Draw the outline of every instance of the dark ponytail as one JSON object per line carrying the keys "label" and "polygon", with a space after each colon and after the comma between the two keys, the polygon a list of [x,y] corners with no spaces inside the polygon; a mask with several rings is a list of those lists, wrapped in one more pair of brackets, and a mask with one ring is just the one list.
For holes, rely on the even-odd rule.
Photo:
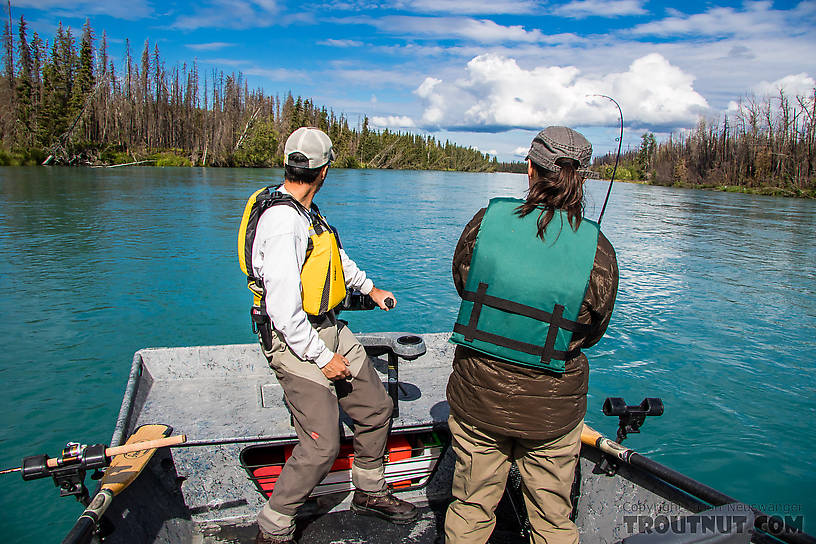
{"label": "dark ponytail", "polygon": [[533,172],[533,182],[528,191],[526,202],[516,209],[516,213],[522,218],[537,209],[539,210],[537,237],[544,239],[544,232],[547,226],[554,216],[556,208],[567,212],[568,220],[574,231],[578,229],[583,215],[583,184],[584,180],[577,170],[579,163],[573,159],[561,158],[555,162],[561,168],[557,173],[546,169],[532,162]]}

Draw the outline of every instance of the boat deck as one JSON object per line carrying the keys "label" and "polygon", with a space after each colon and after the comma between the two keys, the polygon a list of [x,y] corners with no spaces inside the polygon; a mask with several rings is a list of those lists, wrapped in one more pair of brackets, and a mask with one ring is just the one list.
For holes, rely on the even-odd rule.
{"label": "boat deck", "polygon": [[[115,500],[109,511],[117,529],[106,542],[188,542],[192,543],[251,542],[256,531],[255,517],[265,501],[240,464],[239,455],[246,446],[261,443],[290,443],[297,439],[280,388],[257,344],[145,349],[137,352],[112,445],[118,444],[141,424],[160,423],[172,426],[175,434],[187,434],[188,445],[158,452],[142,475]],[[351,496],[348,492],[329,494],[309,500],[302,511],[305,522],[299,524],[303,542],[435,542],[449,497],[454,455],[448,449],[440,460],[439,467],[425,487],[401,492],[399,496],[424,507],[420,518],[414,525],[398,527],[377,519],[357,518],[348,511]],[[582,493],[576,520],[584,542],[607,544],[629,535],[624,532],[622,503],[637,503],[679,516],[700,509],[694,502],[654,478],[623,465],[615,477],[594,473],[601,452],[584,446],[580,465]],[[453,352],[448,333],[422,335],[427,352],[412,361],[399,361],[400,415],[392,422],[395,430],[418,430],[444,426],[449,412],[444,396]],[[372,357],[376,370],[387,380],[387,361],[378,347],[400,336],[399,332],[357,335]],[[514,512],[505,503],[499,526],[511,528],[504,536],[495,532],[493,542],[515,542],[518,526]],[[345,436],[352,436],[349,426],[342,424]]]}

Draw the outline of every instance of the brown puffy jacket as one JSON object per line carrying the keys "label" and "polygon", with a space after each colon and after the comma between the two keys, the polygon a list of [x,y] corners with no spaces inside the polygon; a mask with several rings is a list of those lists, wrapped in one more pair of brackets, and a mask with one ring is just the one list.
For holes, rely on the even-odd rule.
{"label": "brown puffy jacket", "polygon": [[[447,388],[447,396],[451,410],[457,417],[488,432],[534,440],[550,440],[561,436],[575,427],[585,415],[589,368],[587,358],[583,353],[566,362],[566,371],[562,374],[512,364],[462,346],[456,346],[452,371]],[[578,316],[578,322],[592,325],[590,332],[585,334],[575,333],[570,344],[570,350],[589,347],[598,342],[604,335],[612,313],[618,285],[618,269],[614,249],[605,236],[600,233],[594,262],[587,291]],[[455,287],[461,296],[465,286],[476,239],[486,208],[482,208],[465,227],[455,250],[452,269]]]}

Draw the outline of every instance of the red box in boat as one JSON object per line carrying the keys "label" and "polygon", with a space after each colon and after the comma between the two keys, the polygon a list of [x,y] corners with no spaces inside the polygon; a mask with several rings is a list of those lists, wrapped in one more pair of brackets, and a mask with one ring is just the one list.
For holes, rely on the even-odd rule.
{"label": "red box in boat", "polygon": [[[435,467],[441,452],[441,444],[435,433],[419,433],[412,435],[403,434],[390,436],[387,448],[385,464],[386,480],[392,488],[401,489],[424,485]],[[260,492],[268,497],[272,492],[286,460],[290,457],[295,444],[250,446],[244,449],[241,455],[241,462]],[[344,441],[341,445],[339,454],[329,473],[317,486],[311,496],[352,490],[351,471],[354,455],[352,441]]]}

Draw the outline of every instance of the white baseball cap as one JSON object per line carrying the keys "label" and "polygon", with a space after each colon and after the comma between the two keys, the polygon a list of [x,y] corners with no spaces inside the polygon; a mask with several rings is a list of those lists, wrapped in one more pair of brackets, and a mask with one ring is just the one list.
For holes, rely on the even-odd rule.
{"label": "white baseball cap", "polygon": [[[290,135],[285,144],[284,155],[284,161],[286,165],[311,169],[320,168],[335,159],[335,155],[330,137],[322,131],[313,127],[300,127]],[[289,158],[294,153],[299,153],[306,157],[306,161]]]}

